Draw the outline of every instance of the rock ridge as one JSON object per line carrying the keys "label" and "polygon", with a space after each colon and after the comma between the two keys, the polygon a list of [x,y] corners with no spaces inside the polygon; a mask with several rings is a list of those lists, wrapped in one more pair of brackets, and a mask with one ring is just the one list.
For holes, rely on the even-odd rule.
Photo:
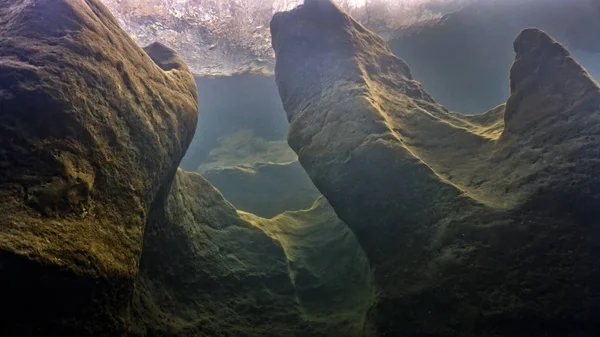
{"label": "rock ridge", "polygon": [[594,224],[600,219],[596,206],[600,191],[595,173],[599,167],[600,104],[598,86],[563,47],[541,30],[525,29],[515,41],[516,58],[511,71],[512,90],[507,102],[477,117],[453,113],[436,103],[410,75],[407,64],[394,56],[382,40],[346,15],[328,0],[308,3],[290,12],[274,15],[271,27],[276,58],[276,79],[290,125],[288,141],[312,180],[360,242],[374,271],[374,284],[379,295],[370,317],[377,336],[463,336],[596,335],[600,330],[589,308],[596,308],[600,276],[593,262],[599,253]]}

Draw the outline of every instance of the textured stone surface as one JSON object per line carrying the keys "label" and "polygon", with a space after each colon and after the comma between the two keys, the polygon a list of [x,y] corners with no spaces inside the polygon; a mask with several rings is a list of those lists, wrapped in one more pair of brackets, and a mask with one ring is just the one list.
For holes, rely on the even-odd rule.
{"label": "textured stone surface", "polygon": [[480,116],[468,117],[449,112],[435,102],[413,78],[407,65],[394,56],[384,41],[341,12],[328,0],[316,0],[290,12],[276,14],[271,24],[273,43],[277,58],[276,79],[290,124],[289,142],[311,178],[342,219],[354,231],[373,267],[377,298],[371,319],[378,336],[563,336],[567,335],[594,336],[600,332],[597,319],[600,274],[595,262],[600,254],[598,199],[600,189],[596,172],[599,168],[600,88],[562,46],[540,30],[523,30],[515,42],[516,59],[511,71],[511,94],[506,104]]}
{"label": "textured stone surface", "polygon": [[180,58],[161,45],[152,45],[147,50],[149,56],[124,33],[107,9],[96,0],[2,0],[0,4],[0,295],[1,301],[0,328],[8,335],[91,335],[112,334],[129,324],[126,313],[137,270],[145,224],[152,204],[158,202],[161,189],[168,185],[193,135],[197,118],[197,95],[192,74]]}
{"label": "textured stone surface", "polygon": [[246,221],[238,215],[234,207],[209,183],[197,173],[189,173],[179,170],[172,186],[164,208],[157,211],[146,232],[136,304],[136,311],[141,321],[145,323],[147,335],[166,336],[324,336],[304,320],[295,286],[288,271],[288,261],[280,243]]}
{"label": "textured stone surface", "polygon": [[289,264],[290,276],[296,288],[300,305],[307,321],[323,330],[325,335],[331,337],[337,336],[341,337],[364,336],[371,331],[366,321],[367,313],[374,300],[369,263],[354,236],[344,223],[339,219],[327,201],[321,196],[309,209],[286,212],[270,219],[261,218],[247,212],[239,212],[241,217],[262,230],[281,244]]}

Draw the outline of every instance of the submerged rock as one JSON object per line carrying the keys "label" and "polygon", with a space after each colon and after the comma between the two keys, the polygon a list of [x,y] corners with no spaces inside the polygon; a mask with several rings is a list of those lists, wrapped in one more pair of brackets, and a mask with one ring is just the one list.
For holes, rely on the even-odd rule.
{"label": "submerged rock", "polygon": [[270,219],[260,218],[253,214],[238,211],[241,217],[261,229],[270,236],[281,243],[289,264],[290,274],[296,288],[301,308],[307,321],[323,330],[328,337],[338,336],[342,337],[365,336],[369,329],[366,320],[366,315],[374,299],[369,264],[355,237],[347,227],[337,216],[326,200],[320,196],[309,209],[286,212]]}
{"label": "submerged rock", "polygon": [[153,204],[160,203],[163,190],[167,188],[193,135],[197,118],[197,95],[192,74],[182,60],[172,51],[161,45],[150,46],[146,53],[133,42],[99,1],[55,0],[1,0],[0,5],[0,295],[2,302],[0,329],[5,336],[71,335],[82,336],[115,335],[130,323],[127,314],[142,247],[144,228]]}
{"label": "submerged rock", "polygon": [[[186,297],[199,298],[195,302],[204,304],[192,310],[194,318],[186,319],[186,333],[197,332],[213,335],[220,331],[236,331],[236,336],[240,334],[284,336],[298,334],[302,336],[324,335],[346,337],[364,335],[366,313],[373,300],[368,262],[352,233],[325,201],[319,198],[320,194],[297,160],[297,155],[289,148],[286,139],[288,126],[273,77],[244,73],[221,78],[197,78],[203,115],[198,122],[198,132],[184,162],[196,169],[235,206],[243,219],[260,229],[249,230],[246,223],[238,219],[234,231],[219,231],[208,238],[191,236],[186,239],[201,246],[214,246],[229,253],[244,264],[239,266],[205,249],[196,254],[181,247],[179,254],[186,256],[182,261],[194,261],[200,266],[213,266],[225,270],[236,270],[237,282],[222,278],[224,273],[205,273],[215,282],[209,289],[218,289],[219,296],[184,291]],[[234,217],[221,196],[221,206],[213,206],[202,212],[207,188],[187,188],[182,198],[190,201],[179,206],[180,210],[197,209],[195,219],[166,221],[169,225],[156,228],[190,227],[208,232],[222,220]],[[158,247],[173,246],[163,239],[169,237],[162,228],[148,247],[157,247],[155,257],[162,253],[162,259],[147,264],[161,266],[174,259]],[[280,272],[281,258],[286,262],[286,274],[289,266],[289,277],[279,277],[278,283],[264,279],[271,278],[264,268]],[[262,243],[257,247],[252,237],[266,238],[265,233],[283,247],[278,250]],[[292,282],[296,302],[281,289],[288,289],[285,282]],[[229,209],[228,217],[214,215],[217,207]],[[202,327],[207,324],[196,317],[212,317],[211,330]],[[237,304],[240,288],[245,293],[243,306]],[[202,277],[197,276],[190,289],[198,289]],[[187,275],[196,268],[190,267],[173,275]],[[314,331],[298,328],[299,320],[310,326]],[[236,320],[251,328],[239,329]],[[202,180],[198,175],[187,174],[196,181]],[[264,257],[246,261],[247,256]],[[289,315],[289,320],[282,319],[282,313]],[[267,284],[266,288],[257,287],[256,284]],[[296,316],[299,311],[303,314],[301,320]],[[281,314],[272,314],[270,307]],[[229,310],[236,315],[225,315]],[[167,325],[163,332],[172,329]]]}
{"label": "submerged rock", "polygon": [[[355,333],[364,322],[360,307],[349,306],[338,316],[328,311],[331,322],[311,318],[304,303],[311,302],[304,287],[325,288],[318,278],[305,282],[292,275],[286,252],[279,239],[247,221],[220,193],[199,175],[176,169],[193,136],[198,114],[197,93],[192,74],[176,53],[158,43],[140,50],[97,0],[74,0],[0,1],[0,299],[0,336],[298,336],[332,336],[348,329],[342,316]],[[348,241],[349,231],[328,208],[331,226],[322,228],[335,232],[348,250],[332,250],[340,255],[347,251],[361,253],[355,241]],[[363,256],[358,267],[368,277],[368,265]],[[337,288],[323,294],[343,292],[346,287]],[[322,272],[311,276],[327,279]],[[355,266],[346,262],[346,271]],[[354,303],[337,299],[334,303]]]}
{"label": "submerged rock", "polygon": [[297,296],[297,292],[288,270],[288,261],[280,243],[246,221],[236,211],[215,188],[197,173],[189,173],[179,170],[164,207],[148,225],[141,262],[136,311],[147,330],[141,335],[174,336],[298,336],[325,336],[305,321]]}
{"label": "submerged rock", "polygon": [[600,254],[597,225],[600,215],[598,211],[600,155],[600,88],[564,47],[538,29],[523,30],[515,42],[516,59],[511,72],[511,95],[508,102],[483,115],[469,117],[451,113],[435,102],[414,79],[406,63],[394,56],[384,41],[350,18],[328,0],[314,0],[294,10],[276,14],[270,26],[277,58],[276,78],[290,125],[289,143],[318,189],[324,194],[342,220],[354,231],[373,268],[377,299],[370,318],[377,336],[560,336],[571,335],[594,336],[600,333],[596,312],[600,309],[600,274],[595,262]]}

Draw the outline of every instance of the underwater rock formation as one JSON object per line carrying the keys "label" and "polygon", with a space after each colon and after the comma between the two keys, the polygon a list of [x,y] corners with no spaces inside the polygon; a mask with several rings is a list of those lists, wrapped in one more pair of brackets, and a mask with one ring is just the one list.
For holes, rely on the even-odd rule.
{"label": "underwater rock formation", "polygon": [[288,272],[288,261],[279,242],[245,221],[214,187],[197,173],[187,173],[179,169],[166,203],[149,224],[145,235],[144,248],[140,265],[140,281],[137,287],[136,311],[147,330],[140,335],[161,336],[298,336],[324,336],[304,321],[294,284]]}
{"label": "underwater rock formation", "polygon": [[171,50],[156,43],[143,51],[122,30],[107,9],[98,0],[1,0],[0,5],[0,295],[2,302],[0,325],[3,336],[73,335],[80,336],[114,335],[130,323],[126,317],[142,247],[144,228],[153,204],[160,202],[193,135],[197,119],[197,94],[192,74],[182,60]]}
{"label": "underwater rock formation", "polygon": [[511,48],[514,38],[521,30],[531,27],[537,27],[547,32],[570,49],[581,64],[596,78],[600,78],[600,13],[594,7],[599,2],[591,0],[496,0],[494,1],[478,1],[456,12],[448,14],[441,18],[405,27],[397,32],[397,37],[389,42],[391,50],[409,64],[413,75],[435,99],[449,109],[466,113],[480,113],[492,106],[504,102],[509,92],[509,83],[506,74],[509,70],[513,59]]}
{"label": "underwater rock formation", "polygon": [[135,312],[144,329],[139,335],[178,336],[218,336],[223,335],[260,337],[303,336],[362,336],[366,312],[372,303],[369,265],[353,235],[322,199],[309,210],[285,213],[270,220],[261,218],[249,213],[236,211],[210,183],[196,173],[189,173],[179,170],[164,208],[148,225],[140,267],[140,278],[136,288]]}
{"label": "underwater rock formation", "polygon": [[600,183],[597,173],[600,168],[600,88],[564,47],[538,29],[523,30],[514,43],[516,57],[511,72],[511,95],[506,103],[483,115],[470,117],[448,112],[423,90],[404,62],[392,54],[386,43],[342,12],[328,0],[314,0],[292,11],[276,14],[270,26],[277,59],[276,79],[290,125],[288,140],[308,174],[344,222],[353,230],[373,268],[377,299],[370,315],[376,336],[594,336],[600,333],[597,313],[600,308],[600,271],[596,265],[600,252],[598,234]]}
{"label": "underwater rock formation", "polygon": [[[328,207],[305,211],[316,215],[294,222],[295,227],[286,229],[287,235],[305,234],[303,244],[311,244],[309,228],[321,235],[326,230],[339,245],[330,245],[329,252],[343,255],[326,260],[304,259],[301,266],[313,277],[306,281],[294,275],[287,256],[289,243],[283,248],[279,238],[257,224],[264,220],[248,213],[239,214],[202,176],[176,169],[192,138],[198,117],[197,93],[191,72],[175,52],[157,43],[142,50],[123,32],[105,7],[95,0],[74,0],[0,1],[0,299],[0,336],[298,336],[360,336],[365,312],[371,301],[368,264],[353,236]],[[362,297],[358,302],[332,297],[332,311],[311,317],[311,293],[343,297],[358,288]],[[310,246],[294,249],[295,255],[319,251]],[[320,269],[336,263],[338,274],[329,274]],[[351,281],[348,286],[339,283],[342,278]],[[254,227],[245,217],[257,221]]]}
{"label": "underwater rock formation", "polygon": [[270,219],[265,219],[246,212],[239,212],[242,218],[256,226],[281,243],[289,262],[290,274],[297,290],[298,298],[306,320],[323,331],[327,337],[341,336],[339,337],[366,336],[370,330],[366,320],[366,315],[372,304],[374,297],[371,281],[370,267],[364,253],[356,241],[355,237],[347,227],[337,216],[327,201],[321,196],[309,209],[286,212]]}
{"label": "underwater rock formation", "polygon": [[[184,320],[186,329],[166,325],[160,331],[176,330],[214,335],[218,330],[257,335],[290,336],[295,334],[310,336],[321,334],[330,337],[364,336],[366,313],[372,302],[371,276],[368,263],[354,236],[324,199],[318,199],[320,194],[297,160],[297,156],[289,147],[286,140],[288,125],[273,77],[244,73],[227,77],[197,78],[202,115],[198,124],[198,132],[183,162],[199,172],[237,208],[243,219],[261,229],[248,230],[246,223],[238,219],[233,222],[232,208],[219,196],[219,206],[205,207],[205,200],[213,200],[200,193],[214,193],[212,188],[187,188],[185,193],[172,189],[173,199],[188,200],[178,208],[185,214],[190,208],[196,217],[185,220],[170,220],[159,226],[150,247],[155,247],[157,259],[146,259],[148,265],[164,265],[175,259],[200,266],[212,266],[219,270],[235,270],[237,283],[228,279],[225,272],[208,273],[201,270],[189,277],[196,267],[183,268],[172,275],[187,275],[190,289],[202,288],[203,276],[214,280],[209,289],[219,289],[219,295],[196,294],[184,289],[184,295],[203,305],[192,309],[193,316]],[[190,252],[180,245],[178,254],[186,258],[176,258],[164,253],[170,250],[157,247],[175,247],[164,240],[172,235],[164,233],[178,227],[189,228],[188,232],[200,231],[212,233],[209,241],[205,235],[180,235],[186,241],[195,242],[197,246],[216,247],[217,253],[207,249]],[[289,278],[279,277],[280,288],[272,289],[276,284],[264,269],[281,272],[281,259],[290,265]],[[256,242],[265,232],[284,247],[266,249],[256,247]],[[300,329],[296,315],[298,310],[302,313],[302,318],[314,331]],[[243,264],[239,266],[221,257],[224,249]],[[293,282],[297,302],[292,302],[285,282]],[[214,227],[220,227],[219,221],[235,224],[228,227],[231,231],[215,231]],[[210,317],[212,330],[201,328],[207,323],[196,317]],[[245,293],[243,306],[237,303],[240,289]],[[189,179],[200,181],[200,176],[188,173]],[[229,210],[215,215],[214,208]],[[287,320],[281,318],[284,312],[290,316]],[[149,293],[160,293],[163,286]],[[258,258],[246,261],[245,255]],[[236,314],[231,317],[224,315],[229,311]],[[179,211],[172,210],[168,214],[178,215]],[[270,307],[281,315],[270,313]],[[268,323],[274,327],[270,330],[266,329]],[[269,286],[263,289],[258,284]],[[244,329],[239,326],[254,327]]]}

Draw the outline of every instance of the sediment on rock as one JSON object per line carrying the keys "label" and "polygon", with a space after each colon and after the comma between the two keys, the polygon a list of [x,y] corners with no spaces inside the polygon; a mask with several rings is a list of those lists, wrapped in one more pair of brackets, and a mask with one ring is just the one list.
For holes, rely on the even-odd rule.
{"label": "sediment on rock", "polygon": [[134,307],[137,319],[144,324],[142,335],[179,336],[209,336],[228,335],[252,337],[267,336],[326,336],[304,319],[297,296],[297,291],[289,273],[288,261],[279,241],[270,237],[238,215],[234,207],[207,181],[198,174],[179,170],[163,207],[157,210],[149,223],[145,237]]}
{"label": "sediment on rock", "polygon": [[160,189],[169,184],[194,132],[197,118],[197,95],[192,74],[180,58],[172,51],[160,45],[153,45],[146,53],[133,42],[100,1],[50,0],[25,1],[1,0],[0,5],[0,199],[0,294],[3,303],[0,318],[0,329],[4,335],[66,335],[89,336],[120,334],[131,323],[127,313],[142,247],[142,236],[151,206],[157,201]]}
{"label": "sediment on rock", "polygon": [[352,229],[364,249],[374,272],[374,281],[378,297],[371,318],[377,335],[478,336],[579,335],[592,336],[600,332],[594,313],[600,275],[594,263],[600,253],[595,224],[600,218],[596,205],[600,191],[597,177],[600,118],[600,89],[566,49],[539,29],[524,30],[515,41],[516,58],[511,71],[511,94],[507,102],[480,116],[468,117],[449,112],[434,101],[413,78],[406,63],[394,56],[383,40],[347,16],[328,0],[315,0],[289,12],[276,14],[270,26],[277,58],[276,79],[290,125],[288,141],[311,178],[344,222]]}

